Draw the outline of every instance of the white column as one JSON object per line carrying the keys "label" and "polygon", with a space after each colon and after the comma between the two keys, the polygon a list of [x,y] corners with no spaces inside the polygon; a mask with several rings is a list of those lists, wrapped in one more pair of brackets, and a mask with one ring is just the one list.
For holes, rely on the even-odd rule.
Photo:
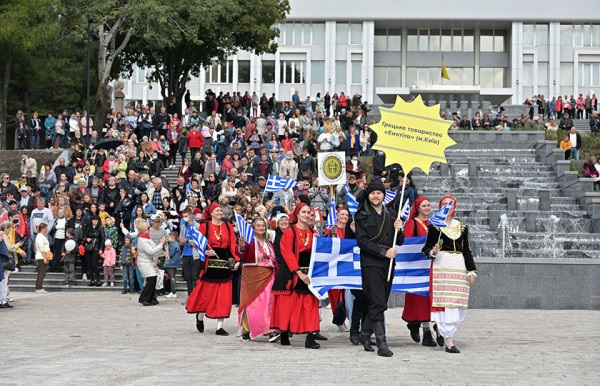
{"label": "white column", "polygon": [[[580,74],[579,59],[579,53],[576,49],[574,53],[573,74],[574,78],[573,83],[573,94],[575,98],[577,98],[579,93],[579,88],[580,78],[582,75]],[[574,115],[577,113],[575,112],[574,112],[570,115]]]}
{"label": "white column", "polygon": [[523,22],[512,22],[511,45],[511,61],[512,73],[511,86],[513,90],[512,104],[519,104],[523,103],[523,87],[522,83],[523,73]]}
{"label": "white column", "polygon": [[275,69],[274,67],[275,76],[274,93],[275,91],[277,101],[281,101],[282,102],[290,100],[288,99],[283,99],[281,98],[280,89],[280,85],[281,79],[279,68],[280,70],[280,54],[278,50],[275,54]]}
{"label": "white column", "polygon": [[333,96],[335,86],[335,71],[336,31],[336,23],[333,21],[327,21],[325,24],[325,92],[330,92],[330,95]]}
{"label": "white column", "polygon": [[305,74],[306,94],[307,96],[311,96],[311,100],[315,100],[315,96],[312,95],[311,90],[311,85],[312,81],[311,76],[312,71],[311,58],[311,50],[309,49],[306,54],[306,62],[304,70]]}
{"label": "white column", "polygon": [[232,65],[233,69],[230,69],[230,76],[231,76],[230,80],[232,84],[232,90],[235,91],[240,91],[242,90],[238,90],[238,57],[239,56],[235,55],[232,58]]}
{"label": "white column", "polygon": [[560,22],[551,22],[549,25],[549,94],[547,99],[551,100],[552,96],[556,96],[560,87]]}
{"label": "white column", "polygon": [[476,27],[474,30],[474,85],[480,85],[480,28]]}
{"label": "white column", "polygon": [[146,105],[148,101],[148,86],[144,86],[142,90],[142,105]]}
{"label": "white column", "polygon": [[206,88],[206,71],[205,67],[202,67],[200,70],[200,75],[199,73],[200,81],[200,88],[199,92],[200,94],[200,98],[203,98],[205,94]]}
{"label": "white column", "polygon": [[363,24],[363,51],[361,71],[361,76],[362,88],[361,95],[363,96],[362,100],[372,103],[374,99],[374,84],[373,80],[374,68],[374,21],[365,21]]}
{"label": "white column", "polygon": [[402,87],[406,88],[410,86],[407,81],[407,35],[408,27],[402,27],[401,46],[401,57],[402,61],[401,66],[401,83]]}

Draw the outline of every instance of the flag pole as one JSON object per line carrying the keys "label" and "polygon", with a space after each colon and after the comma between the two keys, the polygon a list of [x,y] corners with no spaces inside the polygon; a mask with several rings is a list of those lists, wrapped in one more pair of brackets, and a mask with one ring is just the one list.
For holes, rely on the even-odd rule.
{"label": "flag pole", "polygon": [[[398,209],[397,220],[401,218],[401,213],[402,209],[401,208],[404,197],[405,189],[406,176],[404,176],[402,180],[402,187],[401,196]],[[390,259],[389,267],[388,271],[387,282],[390,282],[393,265],[393,263],[395,259],[395,256],[394,259]],[[398,230],[395,230],[394,235],[392,246],[393,247],[395,248],[396,243],[398,234]]]}

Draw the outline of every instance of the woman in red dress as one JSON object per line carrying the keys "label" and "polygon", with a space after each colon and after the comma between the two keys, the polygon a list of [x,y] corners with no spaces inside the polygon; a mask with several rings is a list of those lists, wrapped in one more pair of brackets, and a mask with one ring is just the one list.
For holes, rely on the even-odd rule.
{"label": "woman in red dress", "polygon": [[[420,327],[423,326],[423,346],[436,347],[436,343],[433,339],[429,324],[431,316],[431,301],[430,297],[407,293],[405,296],[405,304],[402,317],[407,323],[407,327],[410,331],[411,337],[415,342],[420,342]],[[408,218],[404,226],[404,234],[405,238],[411,237],[426,236],[429,223],[429,215],[431,208],[430,202],[426,196],[418,196],[413,204]],[[440,346],[443,346],[443,337],[438,337],[442,339]]]}
{"label": "woman in red dress", "polygon": [[[349,210],[342,208],[338,210],[337,223],[330,229],[325,229],[325,233],[330,237],[335,238],[346,238],[353,239],[355,238],[354,231],[350,228],[350,224],[348,223],[349,217]],[[332,289],[327,291],[330,302],[332,312],[334,316],[338,306],[345,298],[345,294],[346,290],[342,289]],[[344,322],[343,324],[337,325],[339,332],[347,332],[348,330]]]}
{"label": "woman in red dress", "polygon": [[280,246],[283,263],[276,275],[273,290],[275,297],[270,327],[281,331],[281,345],[290,345],[289,333],[300,334],[307,334],[305,348],[317,349],[321,346],[315,341],[314,333],[319,331],[320,327],[319,314],[319,301],[309,290],[310,279],[307,275],[309,265],[313,239],[313,231],[309,228],[311,213],[309,206],[301,202],[296,207],[290,218],[291,226],[284,231]]}
{"label": "woman in red dress", "polygon": [[[229,335],[223,328],[223,320],[230,317],[232,306],[232,270],[237,270],[240,264],[236,249],[236,238],[232,225],[222,220],[223,211],[219,203],[211,203],[204,213],[205,222],[199,225],[200,232],[208,238],[208,244],[204,266],[196,286],[188,299],[186,306],[187,313],[196,313],[198,331],[202,333],[204,329],[203,316],[217,320],[217,328],[216,335],[225,336]],[[232,268],[231,258],[235,261]]]}

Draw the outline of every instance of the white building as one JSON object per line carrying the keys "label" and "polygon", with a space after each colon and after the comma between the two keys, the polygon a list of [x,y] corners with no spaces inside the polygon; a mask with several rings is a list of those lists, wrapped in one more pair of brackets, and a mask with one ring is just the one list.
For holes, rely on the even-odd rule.
{"label": "white building", "polygon": [[[188,84],[193,100],[203,99],[206,90],[264,92],[269,96],[274,92],[279,101],[289,100],[293,90],[299,89],[302,101],[309,94],[313,101],[317,93],[344,91],[349,96],[359,92],[370,104],[391,103],[397,94],[406,98],[419,92],[425,100],[450,101],[450,108],[472,102],[482,102],[518,104],[535,94],[548,96],[590,94],[600,90],[600,4],[566,3],[556,0],[541,2],[524,2],[516,0],[492,1],[441,1],[377,0],[372,3],[361,1],[290,0],[291,11],[278,39],[279,49],[276,54],[256,56],[245,51],[231,57],[224,63],[211,65]],[[132,78],[124,80],[128,100],[161,100],[158,84],[147,84],[144,69],[136,69]],[[442,56],[451,80],[441,79]]]}

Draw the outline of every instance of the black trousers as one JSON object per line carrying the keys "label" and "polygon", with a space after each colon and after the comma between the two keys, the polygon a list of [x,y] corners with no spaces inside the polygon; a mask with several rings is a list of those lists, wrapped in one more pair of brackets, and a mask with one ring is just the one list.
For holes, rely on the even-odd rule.
{"label": "black trousers", "polygon": [[202,261],[199,259],[194,260],[192,256],[182,256],[182,269],[184,278],[186,282],[187,286],[188,296],[192,292],[195,287],[197,281],[200,273]]}
{"label": "black trousers", "polygon": [[156,300],[156,291],[155,289],[157,281],[157,276],[152,276],[154,277],[149,277],[145,278],[146,282],[143,290],[139,298],[139,303],[150,303]]}
{"label": "black trousers", "polygon": [[85,259],[88,271],[88,280],[93,281],[99,281],[100,277],[98,265],[99,261],[99,251],[95,250],[91,252],[85,252]]}
{"label": "black trousers", "polygon": [[393,278],[393,270],[392,272],[392,276],[389,282],[387,280],[388,269],[376,267],[361,267],[363,292],[369,302],[367,316],[370,322],[384,322],[384,313],[387,309],[388,301],[391,289]]}

